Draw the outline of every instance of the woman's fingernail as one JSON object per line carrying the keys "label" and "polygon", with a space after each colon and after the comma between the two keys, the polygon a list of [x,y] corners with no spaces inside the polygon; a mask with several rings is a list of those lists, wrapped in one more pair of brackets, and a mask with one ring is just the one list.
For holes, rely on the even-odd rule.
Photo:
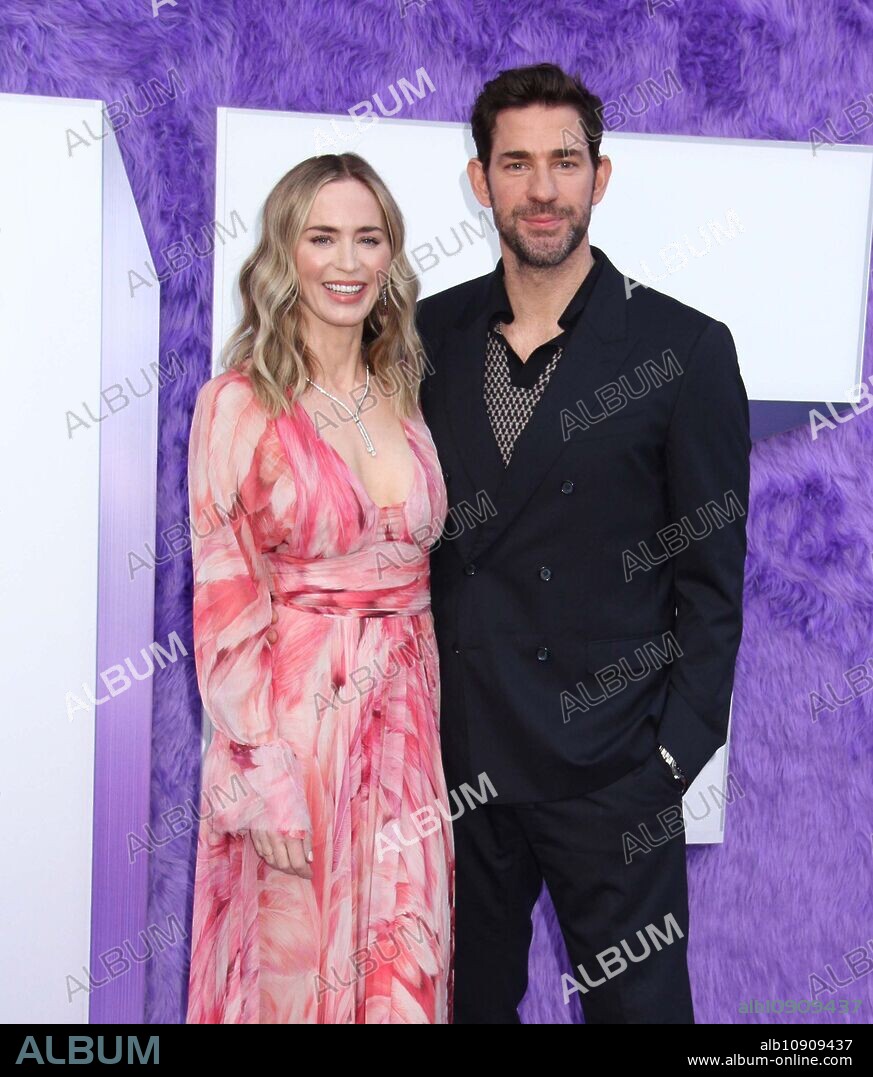
{"label": "woman's fingernail", "polygon": [[307,860],[311,862],[313,859],[313,854],[311,851],[306,855]]}

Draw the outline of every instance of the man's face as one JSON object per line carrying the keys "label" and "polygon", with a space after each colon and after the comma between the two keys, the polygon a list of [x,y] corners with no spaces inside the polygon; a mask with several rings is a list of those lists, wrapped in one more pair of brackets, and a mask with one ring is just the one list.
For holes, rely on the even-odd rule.
{"label": "man's face", "polygon": [[558,266],[578,248],[587,235],[592,205],[602,198],[610,167],[594,170],[576,109],[568,106],[531,105],[501,111],[497,117],[490,164],[486,176],[477,158],[470,162],[468,173],[479,201],[492,207],[496,227],[504,243],[516,256],[520,264],[538,268]]}

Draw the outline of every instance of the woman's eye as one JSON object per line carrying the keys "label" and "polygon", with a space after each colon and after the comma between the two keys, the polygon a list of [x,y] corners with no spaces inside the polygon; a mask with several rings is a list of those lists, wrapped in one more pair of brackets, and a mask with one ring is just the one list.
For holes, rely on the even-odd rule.
{"label": "woman's eye", "polygon": [[[331,242],[332,241],[332,237],[328,235],[321,235],[312,238],[313,244],[320,245]],[[376,237],[363,237],[362,242],[374,246],[378,246],[381,241]]]}

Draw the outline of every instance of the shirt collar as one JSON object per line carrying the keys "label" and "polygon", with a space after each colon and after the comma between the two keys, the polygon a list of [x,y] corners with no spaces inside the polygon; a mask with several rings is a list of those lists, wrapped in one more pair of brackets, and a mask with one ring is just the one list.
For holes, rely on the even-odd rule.
{"label": "shirt collar", "polygon": [[[558,319],[558,323],[562,330],[569,328],[580,317],[602,267],[602,257],[598,248],[591,247],[594,263],[565,309]],[[514,317],[505,286],[505,273],[503,259],[501,256],[492,275],[492,283],[488,303],[489,327],[493,327],[497,320],[508,324]]]}

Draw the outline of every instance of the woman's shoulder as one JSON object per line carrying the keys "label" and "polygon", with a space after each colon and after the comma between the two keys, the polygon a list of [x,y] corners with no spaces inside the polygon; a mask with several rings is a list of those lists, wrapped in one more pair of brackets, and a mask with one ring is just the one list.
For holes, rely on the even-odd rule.
{"label": "woman's shoulder", "polygon": [[220,396],[226,396],[232,399],[247,394],[253,396],[253,390],[249,377],[243,372],[235,368],[222,371],[202,383],[197,394],[205,399],[216,400]]}
{"label": "woman's shoulder", "polygon": [[239,418],[248,413],[254,422],[263,422],[263,410],[257,398],[250,380],[245,373],[237,369],[229,369],[216,374],[201,385],[198,391],[196,405],[198,411],[219,412]]}
{"label": "woman's shoulder", "polygon": [[219,451],[235,459],[240,469],[248,468],[255,456],[260,454],[272,427],[268,414],[259,400],[247,375],[236,369],[229,369],[215,375],[202,384],[198,392],[192,424],[192,437],[199,440],[205,438],[215,451]]}

